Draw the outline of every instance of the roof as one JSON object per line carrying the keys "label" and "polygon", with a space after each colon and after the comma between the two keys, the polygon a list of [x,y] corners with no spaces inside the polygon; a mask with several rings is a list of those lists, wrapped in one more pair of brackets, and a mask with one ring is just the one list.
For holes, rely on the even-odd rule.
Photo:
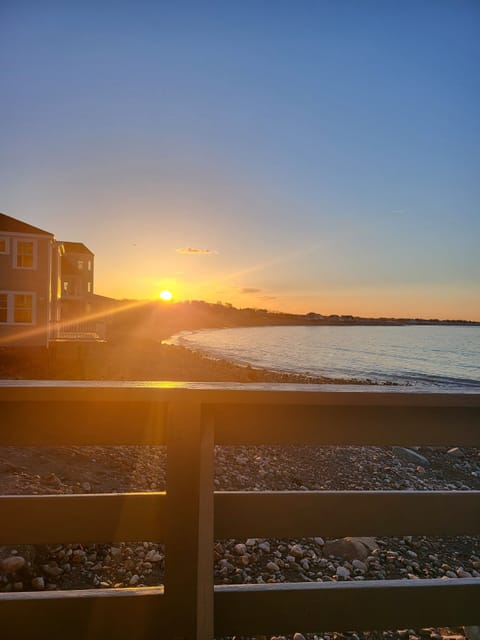
{"label": "roof", "polygon": [[3,213],[0,213],[0,231],[16,233],[22,233],[35,234],[48,235],[53,237],[54,234],[9,216]]}
{"label": "roof", "polygon": [[65,253],[85,253],[89,254],[93,256],[93,252],[86,247],[83,243],[79,242],[75,242],[61,241],[65,249]]}

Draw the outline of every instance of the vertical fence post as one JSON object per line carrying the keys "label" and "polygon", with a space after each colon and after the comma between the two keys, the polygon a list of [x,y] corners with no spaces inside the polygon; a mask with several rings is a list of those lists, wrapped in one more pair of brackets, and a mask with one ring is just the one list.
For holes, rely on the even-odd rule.
{"label": "vertical fence post", "polygon": [[214,441],[212,420],[204,417],[201,404],[185,401],[171,403],[168,410],[167,425],[167,513],[165,571],[165,595],[168,607],[171,638],[189,640],[213,640],[213,495]]}

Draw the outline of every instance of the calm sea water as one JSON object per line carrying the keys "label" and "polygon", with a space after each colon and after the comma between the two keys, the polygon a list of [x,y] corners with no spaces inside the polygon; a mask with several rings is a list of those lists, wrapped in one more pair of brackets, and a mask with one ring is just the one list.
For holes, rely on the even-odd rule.
{"label": "calm sea water", "polygon": [[480,386],[480,327],[422,326],[306,326],[284,327],[280,326],[208,330],[178,333],[170,342],[220,358],[246,365],[280,371],[347,379],[401,382],[420,385]]}

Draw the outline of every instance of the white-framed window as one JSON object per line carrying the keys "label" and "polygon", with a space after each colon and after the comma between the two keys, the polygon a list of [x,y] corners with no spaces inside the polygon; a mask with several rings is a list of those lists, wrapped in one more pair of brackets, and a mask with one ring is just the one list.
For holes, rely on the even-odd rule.
{"label": "white-framed window", "polygon": [[13,264],[14,268],[23,269],[30,269],[35,270],[37,265],[37,245],[35,240],[26,240],[14,239],[14,247]]}
{"label": "white-framed window", "polygon": [[0,294],[0,324],[4,324],[15,325],[19,324],[24,325],[35,324],[36,319],[35,315],[35,293],[29,292],[18,292],[2,291]]}
{"label": "white-framed window", "polygon": [[93,261],[89,260],[87,262],[87,269],[88,271],[92,271],[92,262]]}
{"label": "white-framed window", "polygon": [[10,250],[10,245],[9,238],[4,236],[0,236],[0,254],[9,254]]}
{"label": "white-framed window", "polygon": [[92,282],[89,281],[87,284],[87,289],[88,293],[92,293]]}
{"label": "white-framed window", "polygon": [[33,294],[14,294],[14,323],[31,324],[33,321]]}

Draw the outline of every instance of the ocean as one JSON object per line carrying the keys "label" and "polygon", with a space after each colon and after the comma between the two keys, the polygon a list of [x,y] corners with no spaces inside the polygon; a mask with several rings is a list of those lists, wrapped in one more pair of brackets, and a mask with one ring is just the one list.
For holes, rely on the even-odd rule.
{"label": "ocean", "polygon": [[401,326],[287,326],[236,328],[183,332],[173,337],[169,342],[202,352],[212,357],[224,359],[240,364],[277,371],[335,378],[418,385],[458,387],[480,387],[480,326],[419,325]]}

